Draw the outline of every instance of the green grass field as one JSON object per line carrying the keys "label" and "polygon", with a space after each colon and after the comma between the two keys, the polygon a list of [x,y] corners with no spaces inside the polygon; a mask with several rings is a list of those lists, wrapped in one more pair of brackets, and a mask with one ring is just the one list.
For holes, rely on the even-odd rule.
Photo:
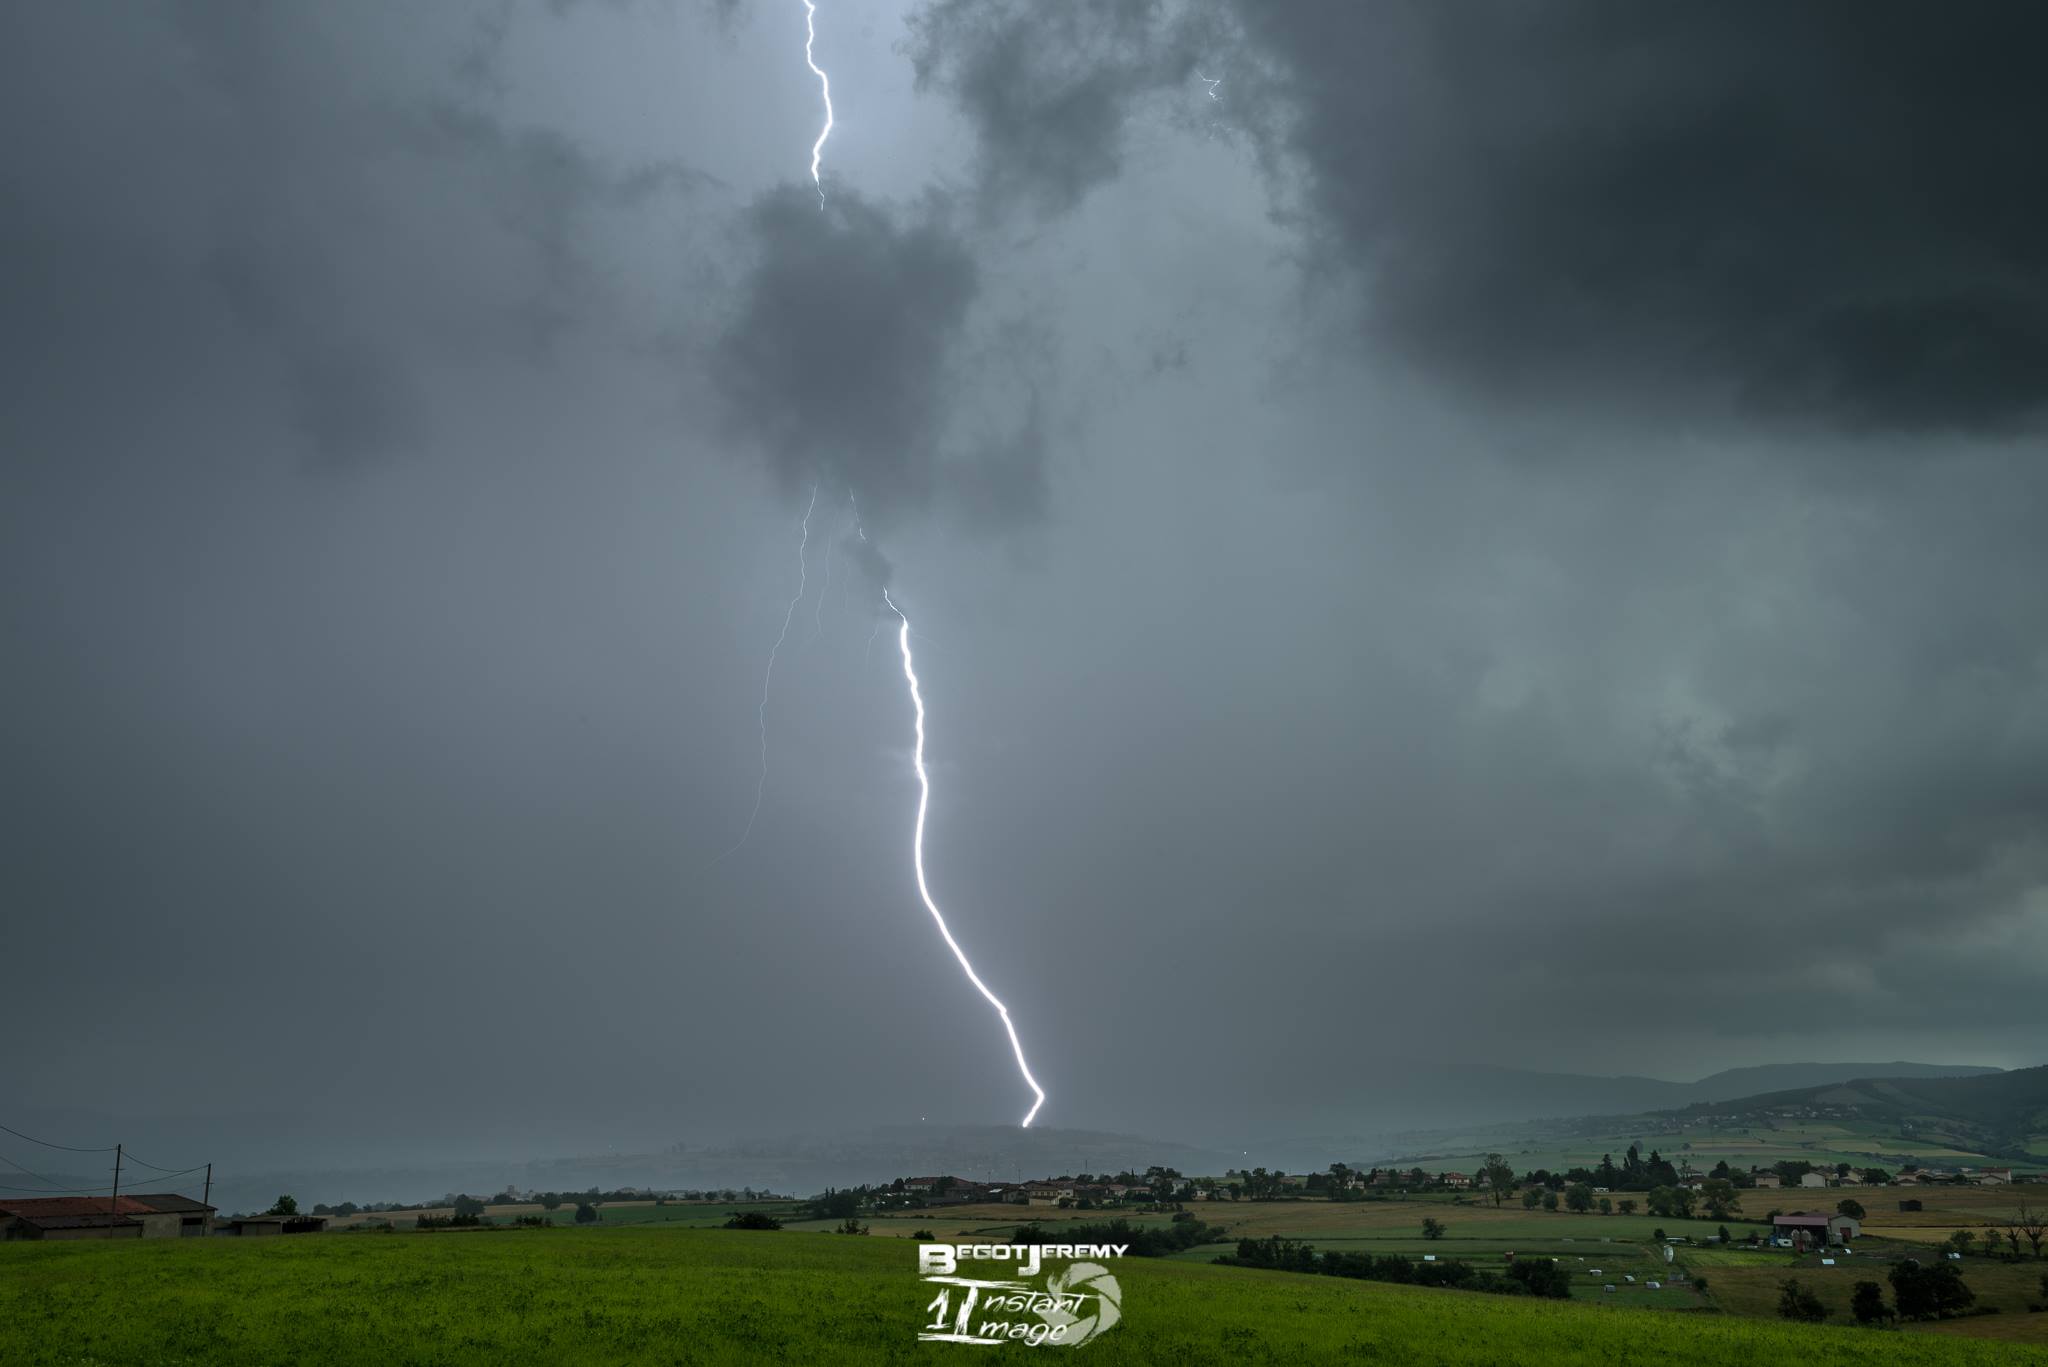
{"label": "green grass field", "polygon": [[[0,1246],[0,1360],[10,1364],[419,1363],[796,1363],[961,1361],[956,1346],[915,1342],[929,1288],[917,1280],[911,1250],[895,1239],[641,1226],[625,1228],[98,1243],[19,1243]],[[1646,1312],[1615,1297],[1568,1303],[1414,1289],[1187,1263],[1130,1259],[1114,1268],[1123,1285],[1123,1324],[1086,1348],[1093,1362],[1215,1364],[1356,1361],[1445,1364],[1740,1364],[1797,1360],[1818,1367],[1888,1364],[2048,1364],[2048,1351],[2022,1344],[1830,1327],[1810,1328],[1708,1313]],[[1718,1268],[1714,1287],[1740,1270]]]}

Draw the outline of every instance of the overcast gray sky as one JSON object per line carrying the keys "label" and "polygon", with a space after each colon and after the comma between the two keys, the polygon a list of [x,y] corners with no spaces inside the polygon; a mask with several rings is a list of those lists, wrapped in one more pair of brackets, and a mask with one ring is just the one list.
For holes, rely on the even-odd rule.
{"label": "overcast gray sky", "polygon": [[[878,599],[884,582],[913,619],[930,714],[932,888],[1025,1038],[1053,1125],[1217,1135],[1220,1114],[1370,1117],[1366,1078],[1390,1058],[1684,1076],[1812,1057],[2038,1064],[2048,937],[2048,536],[2048,239],[2040,8],[2015,4],[1518,4],[819,0],[816,50],[837,106],[819,207],[808,165],[821,114],[799,3],[132,4],[47,2],[0,13],[0,386],[0,834],[5,872],[0,1090],[30,1107],[236,1108],[331,1118],[345,1134],[483,1136],[511,1148],[912,1120],[1004,1121],[1028,1105],[996,1022],[932,933],[909,868],[911,713]],[[808,578],[768,695],[769,772],[750,838],[762,669],[796,583],[798,522],[815,485]]]}

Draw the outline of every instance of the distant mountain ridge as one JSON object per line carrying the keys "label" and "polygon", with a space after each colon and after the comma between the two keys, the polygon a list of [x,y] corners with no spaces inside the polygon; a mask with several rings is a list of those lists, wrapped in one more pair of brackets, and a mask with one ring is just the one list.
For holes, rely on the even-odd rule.
{"label": "distant mountain ridge", "polygon": [[1768,1092],[1823,1086],[1866,1079],[1908,1079],[1967,1078],[2002,1074],[2004,1070],[1992,1067],[1924,1064],[1899,1061],[1888,1063],[1819,1064],[1811,1063],[1773,1064],[1723,1070],[1689,1085],[1705,1093],[1696,1099],[1702,1101],[1721,1101]]}
{"label": "distant mountain ridge", "polygon": [[1728,1109],[1752,1111],[1799,1107],[1852,1112],[1861,1119],[1900,1126],[1922,1135],[1947,1135],[1978,1151],[2027,1158],[2029,1137],[2048,1131],[2048,1064],[2030,1068],[1966,1076],[1885,1076],[1856,1078],[1700,1104],[1686,1109]]}

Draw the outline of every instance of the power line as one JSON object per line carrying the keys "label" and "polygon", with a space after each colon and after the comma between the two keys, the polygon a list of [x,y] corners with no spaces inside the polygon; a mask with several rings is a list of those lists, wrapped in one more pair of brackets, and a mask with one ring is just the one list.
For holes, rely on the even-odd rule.
{"label": "power line", "polygon": [[[54,1179],[26,1167],[3,1155],[0,1155],[0,1162],[3,1162],[27,1175],[37,1177],[40,1182],[54,1184]],[[52,1190],[68,1190],[52,1186]]]}
{"label": "power line", "polygon": [[102,1148],[89,1148],[59,1144],[34,1137],[0,1124],[0,1131],[46,1147],[73,1152],[91,1152],[110,1153],[115,1151],[115,1145]]}
{"label": "power line", "polygon": [[[151,1168],[161,1173],[169,1173],[174,1171],[137,1158],[131,1151],[125,1154],[125,1161],[132,1163],[138,1163],[142,1166]],[[184,1169],[175,1171],[182,1172],[197,1171],[202,1165],[195,1165]]]}
{"label": "power line", "polygon": [[[112,1183],[106,1185],[78,1188],[46,1187],[35,1188],[0,1185],[0,1191],[36,1193],[53,1196],[78,1195],[92,1195],[111,1192]],[[161,1175],[172,1178],[203,1171],[205,1164],[181,1171]]]}

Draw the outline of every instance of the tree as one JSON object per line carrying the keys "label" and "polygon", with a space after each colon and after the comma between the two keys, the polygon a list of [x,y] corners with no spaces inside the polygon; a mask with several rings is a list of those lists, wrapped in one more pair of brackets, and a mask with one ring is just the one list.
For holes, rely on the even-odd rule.
{"label": "tree", "polygon": [[1846,1198],[1837,1203],[1837,1213],[1859,1221],[1866,1217],[1865,1208],[1857,1201],[1852,1198]]}
{"label": "tree", "polygon": [[1603,1215],[1610,1215],[1615,1207],[1612,1199],[1606,1196],[1600,1196],[1597,1202],[1599,1212]]}
{"label": "tree", "polygon": [[485,1203],[480,1199],[464,1194],[457,1194],[452,1204],[454,1216],[472,1218],[481,1217],[485,1209]]}
{"label": "tree", "polygon": [[840,1219],[852,1218],[858,1211],[862,1201],[862,1193],[854,1189],[836,1189],[828,1187],[822,1195],[807,1203],[813,1218]]}
{"label": "tree", "polygon": [[1631,1198],[1622,1198],[1618,1204],[1618,1208],[1622,1215],[1632,1215],[1637,1208],[1637,1202]]}
{"label": "tree", "polygon": [[1817,1296],[1794,1278],[1783,1281],[1777,1311],[1781,1318],[1800,1322],[1817,1323],[1825,1320],[1829,1312]]}
{"label": "tree", "polygon": [[579,1200],[575,1208],[574,1219],[576,1224],[585,1224],[595,1222],[600,1218],[597,1209],[587,1201]]}
{"label": "tree", "polygon": [[1522,1203],[1525,1209],[1534,1210],[1541,1203],[1544,1193],[1539,1189],[1532,1187],[1522,1193]]}
{"label": "tree", "polygon": [[299,1215],[298,1206],[294,1197],[288,1194],[281,1194],[265,1214],[289,1217]]}
{"label": "tree", "polygon": [[1961,1255],[1966,1255],[1973,1245],[1976,1237],[1972,1230],[1958,1229],[1952,1232],[1947,1242],[1949,1250]]}
{"label": "tree", "polygon": [[1506,1162],[1501,1153],[1488,1153],[1480,1174],[1492,1195],[1497,1208],[1515,1189],[1516,1183],[1514,1171]]}
{"label": "tree", "polygon": [[[783,1226],[778,1219],[758,1211],[748,1211],[734,1214],[724,1224],[725,1228],[743,1230],[779,1230]],[[579,1221],[581,1217],[579,1209]]]}
{"label": "tree", "polygon": [[2048,1238],[2048,1215],[2031,1207],[2024,1199],[2020,1204],[2015,1226],[2018,1232],[2026,1237],[2036,1258],[2040,1257],[2044,1238]]}
{"label": "tree", "polygon": [[1593,1208],[1594,1198],[1591,1185],[1581,1182],[1570,1186],[1565,1195],[1565,1204],[1572,1212],[1584,1214]]}
{"label": "tree", "polygon": [[1893,1290],[1898,1318],[1909,1320],[1947,1318],[1965,1311],[1974,1303],[1974,1294],[1964,1283],[1955,1264],[1945,1262],[1931,1266],[1923,1266],[1915,1259],[1907,1259],[1893,1265],[1888,1275]]}
{"label": "tree", "polygon": [[1878,1283],[1866,1280],[1857,1282],[1852,1294],[1851,1307],[1853,1317],[1858,1324],[1869,1326],[1889,1322],[1893,1315],[1885,1301],[1882,1289]]}
{"label": "tree", "polygon": [[1422,1232],[1425,1239],[1434,1240],[1441,1239],[1446,1232],[1446,1226],[1434,1218],[1425,1218],[1422,1224]]}
{"label": "tree", "polygon": [[541,1196],[540,1203],[545,1211],[552,1212],[558,1209],[563,1203],[563,1198],[559,1193],[547,1192]]}
{"label": "tree", "polygon": [[1545,1210],[1554,1212],[1559,1209],[1560,1201],[1558,1193],[1554,1191],[1545,1191],[1542,1196],[1542,1203]]}
{"label": "tree", "polygon": [[1506,1270],[1506,1276],[1512,1282],[1519,1283],[1527,1294],[1541,1297],[1564,1299],[1570,1298],[1570,1274],[1561,1264],[1549,1258],[1527,1258],[1510,1265]]}
{"label": "tree", "polygon": [[1741,1214],[1740,1198],[1731,1181],[1725,1178],[1713,1178],[1704,1183],[1700,1196],[1704,1203],[1709,1217],[1718,1221],[1727,1219],[1730,1215]]}
{"label": "tree", "polygon": [[865,1235],[869,1232],[867,1228],[859,1223],[856,1217],[847,1217],[837,1229],[836,1233],[851,1235]]}

